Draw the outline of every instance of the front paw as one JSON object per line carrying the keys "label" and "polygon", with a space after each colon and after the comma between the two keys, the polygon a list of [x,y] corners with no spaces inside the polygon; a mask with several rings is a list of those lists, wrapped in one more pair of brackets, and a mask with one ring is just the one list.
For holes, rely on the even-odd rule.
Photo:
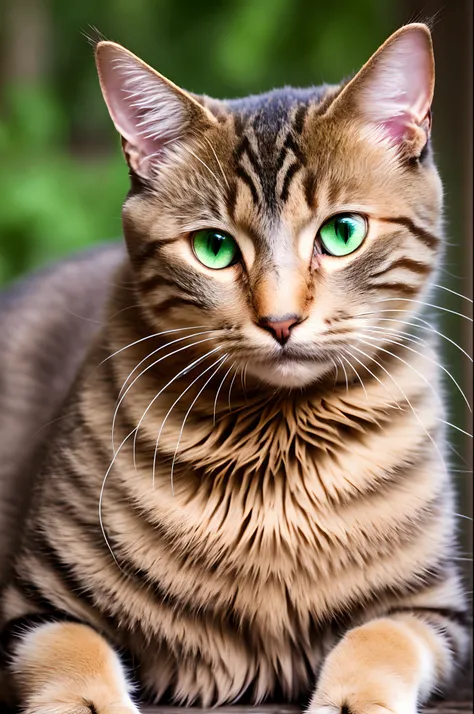
{"label": "front paw", "polygon": [[384,668],[377,670],[361,667],[355,677],[353,672],[342,669],[332,669],[331,674],[326,670],[325,675],[320,682],[308,709],[308,714],[418,714],[417,692]]}

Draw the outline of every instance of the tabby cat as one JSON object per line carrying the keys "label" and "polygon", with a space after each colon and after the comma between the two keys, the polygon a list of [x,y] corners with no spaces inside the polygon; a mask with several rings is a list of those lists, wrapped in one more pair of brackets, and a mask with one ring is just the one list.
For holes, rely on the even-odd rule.
{"label": "tabby cat", "polygon": [[[2,600],[4,666],[12,697],[29,714],[132,714],[140,701],[211,705],[235,702],[306,701],[312,714],[414,714],[430,695],[450,682],[469,648],[465,598],[457,568],[453,486],[444,459],[443,418],[435,344],[410,330],[442,256],[441,186],[429,146],[434,69],[430,32],[423,24],[411,24],[394,33],[352,79],[337,86],[281,89],[243,99],[221,101],[186,93],[118,44],[102,40],[95,49],[101,86],[130,171],[131,187],[122,211],[127,257],[113,246],[58,267],[15,294],[4,309],[15,316],[15,304],[36,316],[28,321],[19,311],[6,348],[12,375],[17,375],[27,340],[64,340],[64,353],[41,379],[37,400],[43,409],[34,431],[35,467],[42,455],[29,510]],[[27,439],[9,435],[10,459],[21,465],[28,454]],[[48,294],[48,338],[42,336],[37,295]],[[61,412],[42,438],[40,430],[64,397]],[[55,304],[46,286],[58,276],[59,293]],[[78,313],[88,325],[79,335],[71,328]]]}

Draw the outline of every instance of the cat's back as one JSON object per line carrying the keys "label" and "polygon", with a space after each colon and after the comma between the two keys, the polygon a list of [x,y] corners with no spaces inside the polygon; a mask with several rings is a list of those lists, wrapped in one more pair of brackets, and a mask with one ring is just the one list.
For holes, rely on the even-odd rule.
{"label": "cat's back", "polygon": [[101,324],[104,304],[115,272],[125,255],[122,244],[114,242],[100,246],[59,262],[20,281],[0,293],[0,586],[4,578],[11,550],[20,532],[21,515],[26,507],[32,481],[41,457],[41,451],[49,434],[48,423],[53,420],[68,392],[89,344]]}

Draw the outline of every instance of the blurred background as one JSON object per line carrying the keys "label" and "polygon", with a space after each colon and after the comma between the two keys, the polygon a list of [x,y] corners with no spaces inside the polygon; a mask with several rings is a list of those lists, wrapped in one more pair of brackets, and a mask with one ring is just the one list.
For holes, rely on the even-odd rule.
{"label": "blurred background", "polygon": [[[472,0],[333,0],[327,3],[305,0],[0,0],[0,285],[5,284],[26,271],[95,242],[112,239],[121,235],[120,208],[128,187],[127,172],[120,153],[118,139],[101,98],[89,36],[95,36],[95,28],[107,38],[122,43],[175,82],[191,91],[223,97],[243,95],[284,84],[304,85],[338,81],[359,68],[393,30],[406,22],[431,20],[437,65],[437,86],[433,117],[434,147],[445,185],[448,249],[440,284],[470,297],[472,287]],[[469,438],[451,428],[452,457],[460,488],[460,513],[472,515],[472,464]],[[472,334],[466,319],[439,310],[441,331],[472,355]],[[443,362],[471,396],[472,376],[468,359],[446,339]],[[471,432],[470,418],[459,395],[449,384],[452,423]],[[469,315],[470,302],[441,289],[433,301],[448,310]],[[471,553],[471,523],[464,518],[464,551]]]}

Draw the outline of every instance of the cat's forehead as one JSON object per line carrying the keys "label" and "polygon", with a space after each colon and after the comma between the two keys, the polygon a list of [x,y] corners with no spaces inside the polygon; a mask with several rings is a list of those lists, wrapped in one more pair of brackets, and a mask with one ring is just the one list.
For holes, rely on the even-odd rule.
{"label": "cat's forehead", "polygon": [[297,134],[301,132],[305,115],[310,107],[320,104],[333,87],[329,85],[322,85],[306,88],[284,87],[260,94],[237,99],[226,100],[222,102],[228,112],[234,116],[236,129],[240,133],[251,129],[259,139],[273,138],[290,125],[294,123]]}
{"label": "cat's forehead", "polygon": [[[328,85],[305,88],[286,87],[240,99],[209,101],[205,102],[207,106],[226,126],[224,142],[226,161],[229,172],[229,190],[228,203],[230,216],[235,219],[239,213],[248,216],[256,212],[260,218],[265,214],[269,218],[279,215],[286,203],[296,178],[300,184],[308,163],[307,148],[303,135],[308,118],[326,105],[326,99],[334,96],[335,87]],[[234,211],[237,202],[241,210]],[[220,138],[216,136],[216,148]]]}

